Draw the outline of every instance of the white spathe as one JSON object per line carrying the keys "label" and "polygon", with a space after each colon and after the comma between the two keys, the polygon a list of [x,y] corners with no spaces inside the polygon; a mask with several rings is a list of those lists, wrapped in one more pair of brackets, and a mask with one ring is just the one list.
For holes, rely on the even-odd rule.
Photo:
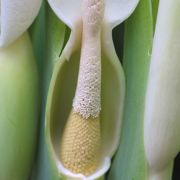
{"label": "white spathe", "polygon": [[[57,162],[56,165],[58,168],[60,174],[67,177],[67,179],[90,180],[102,177],[106,173],[110,166],[110,161],[112,157],[117,149],[119,142],[120,135],[124,101],[125,93],[125,80],[123,71],[116,53],[114,47],[112,37],[112,29],[127,18],[128,18],[138,4],[139,0],[104,0],[105,4],[104,11],[104,17],[101,23],[101,34],[99,44],[97,46],[93,46],[96,51],[100,52],[95,59],[91,59],[91,63],[102,60],[98,57],[106,58],[117,76],[117,82],[119,90],[119,94],[116,94],[115,106],[110,107],[102,102],[101,106],[103,107],[101,111],[102,112],[101,117],[103,119],[103,123],[101,124],[102,140],[102,158],[99,169],[88,177],[86,177],[81,174],[75,174],[64,168],[59,158],[55,158]],[[61,55],[59,62],[61,61],[61,65],[66,61],[73,61],[73,53],[82,51],[82,35],[85,30],[85,25],[82,29],[82,25],[87,24],[84,18],[83,11],[82,0],[48,0],[51,7],[57,16],[67,25],[72,29],[71,34],[69,40],[66,45]],[[96,9],[99,4],[100,0],[83,0],[89,5]],[[91,67],[87,68],[87,66],[83,65],[83,72],[92,74]],[[97,25],[94,22],[98,16],[94,17],[92,12],[89,20],[93,20],[92,26]],[[95,116],[100,112],[99,103],[98,101],[96,108],[97,113],[94,111],[94,106],[92,115],[95,112]],[[96,31],[91,31],[89,28],[88,32],[90,32],[92,36],[91,35],[90,41],[92,37],[96,37]],[[107,111],[106,106],[108,107],[109,115],[105,117],[103,114]],[[80,104],[75,97],[74,106]],[[77,96],[82,96],[82,92],[76,92]],[[53,96],[49,96],[49,105],[51,102]],[[91,79],[93,77],[88,75],[83,77],[87,79],[87,77]],[[83,85],[80,85],[83,91],[86,92]],[[54,81],[56,76],[57,71],[52,78]],[[87,40],[84,45],[90,46]],[[102,6],[98,6],[98,10],[101,10]],[[92,53],[87,55],[93,58]],[[96,90],[99,95],[99,89],[97,88]],[[95,78],[99,81],[101,81],[100,78]],[[117,7],[121,8],[117,12]],[[49,113],[47,118],[50,119]],[[85,115],[90,115],[85,112]],[[95,64],[96,67],[100,65]],[[98,77],[99,77],[100,73],[98,72]],[[54,82],[52,80],[52,87]],[[83,97],[86,97],[83,93]],[[91,9],[90,7],[87,8]]]}
{"label": "white spathe", "polygon": [[[178,0],[171,1],[167,0],[160,0],[159,9],[153,45],[152,55],[150,67],[149,78],[147,89],[145,108],[144,136],[144,138],[146,156],[149,166],[150,176],[151,176],[150,180],[165,180],[164,175],[169,169],[166,167],[172,168],[170,165],[179,151],[180,149],[180,80],[180,23],[179,19],[180,13],[180,1]],[[163,170],[167,169],[167,171]]]}
{"label": "white spathe", "polygon": [[[105,0],[105,17],[104,19],[109,26],[113,28],[114,27],[122,22],[130,16],[136,7],[139,1],[140,0]],[[79,18],[81,18],[81,6],[82,0],[48,0],[49,3],[51,7],[57,16],[66,24],[67,24],[72,30],[75,25],[76,21],[78,21]]]}
{"label": "white spathe", "polygon": [[2,0],[0,1],[0,5],[1,11],[0,9],[1,14],[0,15],[0,47],[3,47],[8,45],[14,41],[24,33],[32,23],[35,18],[37,15],[41,5],[41,0]]}

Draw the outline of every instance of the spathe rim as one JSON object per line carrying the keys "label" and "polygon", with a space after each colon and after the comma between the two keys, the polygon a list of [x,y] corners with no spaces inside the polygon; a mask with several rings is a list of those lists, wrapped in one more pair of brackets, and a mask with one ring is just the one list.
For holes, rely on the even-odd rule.
{"label": "spathe rim", "polygon": [[19,0],[12,0],[14,1],[8,0],[1,0],[0,3],[0,7],[1,11],[0,20],[1,24],[0,25],[0,47],[2,47],[6,46],[10,44],[23,34],[28,28],[30,26],[37,15],[41,5],[42,0],[30,0],[32,1],[26,0],[21,1]]}
{"label": "spathe rim", "polygon": [[[112,28],[113,28],[124,21],[126,19],[130,16],[135,9],[137,5],[139,2],[139,0],[105,0],[106,5],[105,6],[105,16],[104,20],[106,24],[107,24]],[[81,6],[82,0],[60,0],[62,1],[54,0],[48,0],[49,3],[51,7],[55,13],[58,17],[60,19],[67,25],[72,29],[73,29],[76,23],[77,20],[78,22],[81,18]]]}

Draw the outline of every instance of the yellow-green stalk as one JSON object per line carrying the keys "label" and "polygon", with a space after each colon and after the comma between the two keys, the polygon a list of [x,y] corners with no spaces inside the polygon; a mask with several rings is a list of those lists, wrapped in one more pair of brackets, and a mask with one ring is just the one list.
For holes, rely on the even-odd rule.
{"label": "yellow-green stalk", "polygon": [[38,74],[36,64],[33,53],[31,42],[27,33],[27,29],[33,21],[37,14],[41,4],[41,0],[31,0],[33,1],[25,0],[21,1],[17,0],[1,0],[0,5],[1,12],[0,19],[0,96],[0,160],[0,180],[25,180],[29,178],[34,159],[37,135],[38,105],[39,105],[38,94]]}
{"label": "yellow-green stalk", "polygon": [[[41,97],[42,101],[40,122],[39,131],[39,139],[37,156],[34,167],[34,170],[31,177],[31,180],[58,180],[61,178],[53,176],[54,170],[53,172],[54,168],[50,160],[48,159],[47,146],[45,146],[44,130],[45,118],[45,104],[49,87],[49,85],[53,70],[56,64],[58,59],[64,43],[66,42],[65,37],[66,29],[65,25],[61,22],[48,5],[47,1],[43,1],[41,10],[38,17],[37,17],[30,30],[33,47],[37,60],[38,58],[40,72],[43,77],[40,82],[41,86]],[[49,42],[44,44],[43,42]],[[41,32],[44,31],[44,33]]]}
{"label": "yellow-green stalk", "polygon": [[144,106],[145,98],[148,76],[152,44],[153,34],[153,20],[152,15],[151,0],[141,0],[136,9],[132,15],[125,23],[124,46],[124,52],[123,65],[125,73],[126,81],[126,93],[124,114],[121,138],[120,145],[113,162],[108,178],[108,180],[146,180],[147,174],[147,164],[145,156],[144,147],[143,128],[144,116]]}
{"label": "yellow-green stalk", "polygon": [[5,48],[0,48],[0,94],[1,98],[0,105],[0,170],[0,179],[5,180],[11,180],[12,178],[15,180],[24,180],[29,178],[34,159],[37,135],[38,106],[38,76],[37,69],[33,54],[30,40],[27,33],[25,33],[20,37],[12,44]]}

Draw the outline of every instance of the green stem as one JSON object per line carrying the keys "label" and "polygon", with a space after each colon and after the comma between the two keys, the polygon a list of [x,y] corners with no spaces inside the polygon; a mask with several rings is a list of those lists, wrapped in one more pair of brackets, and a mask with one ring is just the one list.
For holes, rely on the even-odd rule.
{"label": "green stem", "polygon": [[[42,8],[40,13],[39,16],[45,15],[43,19],[46,19],[45,24],[41,24],[42,26],[41,28],[37,28],[38,24],[34,24],[34,25],[31,30],[32,38],[34,46],[35,52],[38,52],[38,48],[41,47],[41,52],[43,53],[43,57],[44,57],[40,62],[40,71],[43,75],[42,80],[42,102],[41,115],[40,130],[39,149],[38,147],[37,161],[33,175],[31,179],[34,180],[59,180],[59,174],[56,173],[56,168],[53,162],[49,159],[48,154],[47,146],[45,142],[44,126],[45,112],[45,107],[48,89],[49,89],[49,85],[53,70],[56,63],[59,59],[59,55],[63,47],[65,36],[65,26],[57,17],[53,12],[49,6],[47,2],[44,1],[44,5],[43,3],[44,8]],[[44,44],[43,45],[44,41],[40,41],[42,40],[37,36],[33,35],[33,32],[38,34],[42,34],[41,30],[42,28],[45,32],[45,36],[44,38],[46,43]]]}
{"label": "green stem", "polygon": [[153,22],[153,26],[154,24],[153,28],[155,31],[156,22],[158,10],[159,0],[151,0],[152,2],[152,8]]}
{"label": "green stem", "polygon": [[109,180],[145,180],[147,175],[146,161],[144,153],[143,126],[143,120],[145,95],[150,58],[152,42],[153,32],[151,1],[149,0],[141,0],[137,8],[131,17],[126,21],[125,28],[125,36],[124,59],[124,66],[126,81],[126,92],[125,107],[123,123],[121,136],[120,145],[119,149],[113,163],[109,176]]}

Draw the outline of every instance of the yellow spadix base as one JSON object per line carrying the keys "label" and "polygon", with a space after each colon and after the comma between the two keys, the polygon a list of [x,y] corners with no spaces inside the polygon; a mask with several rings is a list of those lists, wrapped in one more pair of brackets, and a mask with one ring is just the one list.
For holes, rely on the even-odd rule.
{"label": "yellow spadix base", "polygon": [[87,176],[91,174],[98,168],[100,161],[101,140],[100,125],[100,118],[95,118],[89,117],[88,119],[84,119],[81,115],[75,112],[71,111],[71,112],[64,130],[63,135],[61,140],[60,155],[61,160],[64,167],[68,169],[74,173],[79,173],[84,175]]}

